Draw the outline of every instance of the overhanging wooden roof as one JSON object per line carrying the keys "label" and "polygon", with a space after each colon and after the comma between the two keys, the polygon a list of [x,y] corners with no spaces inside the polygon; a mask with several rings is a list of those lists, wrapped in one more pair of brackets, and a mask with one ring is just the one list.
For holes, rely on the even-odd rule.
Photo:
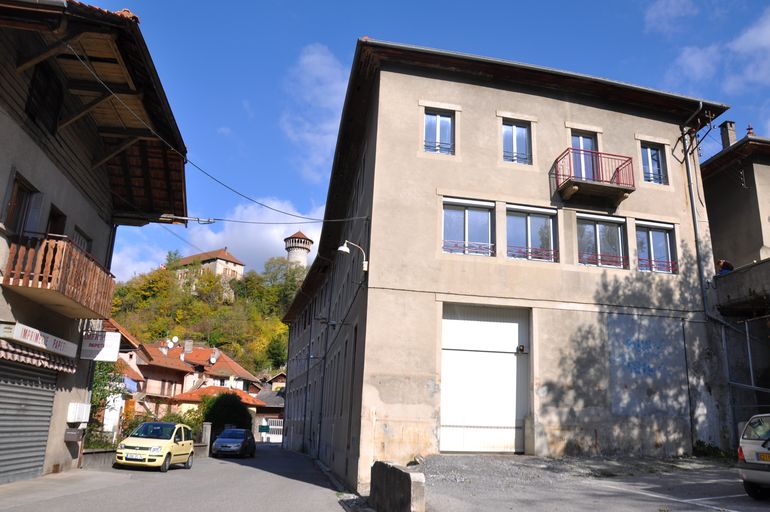
{"label": "overhanging wooden roof", "polygon": [[711,157],[700,165],[702,176],[706,178],[737,161],[752,160],[762,156],[766,161],[770,156],[770,139],[752,135],[748,135],[726,148]]}
{"label": "overhanging wooden roof", "polygon": [[80,108],[60,113],[58,130],[76,123],[93,123],[102,143],[94,157],[90,167],[108,172],[113,202],[113,223],[139,225],[149,222],[169,222],[168,215],[187,217],[184,162],[186,149],[140,29],[138,17],[127,10],[112,12],[75,1],[14,1],[0,0],[0,26],[36,33],[38,39],[31,54],[19,56],[17,71],[24,72],[45,61],[51,63],[63,78],[65,90],[79,100]]}

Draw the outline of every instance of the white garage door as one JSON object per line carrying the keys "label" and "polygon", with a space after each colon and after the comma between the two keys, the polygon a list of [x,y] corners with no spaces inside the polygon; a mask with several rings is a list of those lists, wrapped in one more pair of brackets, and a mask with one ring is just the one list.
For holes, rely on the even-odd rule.
{"label": "white garage door", "polygon": [[[442,326],[441,405],[440,451],[524,452],[523,420],[528,408],[529,368],[529,310],[483,307],[452,304],[444,304]],[[524,353],[518,353],[518,345],[525,345]]]}

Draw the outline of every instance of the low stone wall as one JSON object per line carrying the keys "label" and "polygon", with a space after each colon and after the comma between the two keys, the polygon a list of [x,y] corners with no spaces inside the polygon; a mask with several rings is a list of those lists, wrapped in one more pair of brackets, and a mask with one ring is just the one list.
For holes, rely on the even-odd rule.
{"label": "low stone wall", "polygon": [[378,461],[372,466],[371,473],[370,495],[368,499],[369,505],[379,512],[425,512],[425,478],[423,473],[412,472],[407,469],[389,462]]}
{"label": "low stone wall", "polygon": [[112,449],[84,449],[81,467],[83,469],[102,469],[111,468],[113,463],[114,463],[116,450]]}

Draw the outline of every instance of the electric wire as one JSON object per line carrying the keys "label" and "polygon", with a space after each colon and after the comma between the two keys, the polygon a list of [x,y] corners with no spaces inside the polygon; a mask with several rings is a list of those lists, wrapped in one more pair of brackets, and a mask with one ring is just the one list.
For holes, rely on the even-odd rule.
{"label": "electric wire", "polygon": [[[66,47],[70,50],[75,57],[89,72],[102,87],[114,98],[138,121],[160,141],[172,151],[182,157],[184,161],[221,186],[246,200],[272,211],[309,222],[344,222],[354,220],[363,220],[367,217],[353,217],[338,219],[320,219],[292,213],[271,206],[255,199],[243,193],[219,179],[188,158],[181,152],[159,134],[150,126],[135,112],[102,80],[91,66],[87,63],[82,58],[69,43],[65,43]],[[256,224],[277,224],[279,223],[259,222],[249,222]]]}

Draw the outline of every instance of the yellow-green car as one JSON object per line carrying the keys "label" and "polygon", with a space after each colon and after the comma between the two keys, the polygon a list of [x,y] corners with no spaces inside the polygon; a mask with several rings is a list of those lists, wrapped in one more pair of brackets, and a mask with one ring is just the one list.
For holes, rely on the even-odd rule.
{"label": "yellow-green car", "polygon": [[115,465],[158,467],[161,472],[166,472],[172,464],[183,464],[186,469],[192,468],[194,454],[192,432],[191,428],[187,425],[164,422],[144,422],[133,433],[119,444],[116,452]]}

